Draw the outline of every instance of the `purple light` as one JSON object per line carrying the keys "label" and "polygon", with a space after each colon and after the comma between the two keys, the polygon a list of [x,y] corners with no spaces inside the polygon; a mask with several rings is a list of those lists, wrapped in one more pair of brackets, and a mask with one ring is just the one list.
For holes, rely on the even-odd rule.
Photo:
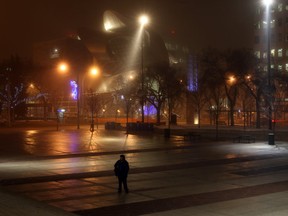
{"label": "purple light", "polygon": [[71,91],[72,98],[75,100],[77,100],[78,86],[76,82],[77,81],[70,81]]}
{"label": "purple light", "polygon": [[196,57],[192,56],[189,56],[188,64],[188,68],[187,81],[188,85],[187,87],[190,92],[194,92],[198,91],[198,68],[197,61]]}
{"label": "purple light", "polygon": [[157,111],[154,106],[144,106],[144,114],[145,116],[150,115],[156,115],[157,113]]}

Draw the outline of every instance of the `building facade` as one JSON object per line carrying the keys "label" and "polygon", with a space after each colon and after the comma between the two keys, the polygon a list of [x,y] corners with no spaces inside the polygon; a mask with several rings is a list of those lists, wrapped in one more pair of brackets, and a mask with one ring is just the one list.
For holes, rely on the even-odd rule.
{"label": "building facade", "polygon": [[[189,60],[190,52],[187,47],[181,46],[173,41],[163,39],[157,32],[148,27],[142,30],[124,17],[113,11],[105,11],[103,18],[103,23],[105,31],[94,31],[90,29],[79,29],[75,34],[68,37],[41,43],[35,45],[34,54],[34,63],[40,66],[45,73],[50,74],[53,69],[57,79],[49,84],[63,87],[58,82],[62,79],[57,72],[57,64],[62,61],[69,62],[74,74],[66,75],[67,80],[78,77],[78,84],[77,89],[80,85],[80,93],[81,115],[86,116],[90,115],[89,108],[85,107],[84,96],[90,88],[95,95],[102,94],[111,99],[111,103],[102,107],[102,116],[109,117],[115,116],[115,119],[121,116],[125,116],[125,111],[120,109],[118,103],[122,99],[115,94],[120,91],[123,86],[129,85],[129,79],[139,76],[144,72],[149,68],[159,65],[169,65],[188,75],[189,82],[194,82],[193,86],[195,87],[196,78],[194,65],[194,60]],[[67,104],[74,104],[68,101],[72,99],[66,94],[62,98],[62,102],[57,109],[66,110],[65,116],[76,116],[76,111],[75,106],[66,107]],[[87,77],[85,73],[91,63],[97,65],[101,72],[101,77],[97,77],[96,81]],[[186,121],[187,112],[186,107],[181,106],[177,115],[180,116],[182,121]],[[146,109],[149,114],[145,118],[153,119],[153,111],[149,110],[149,105],[147,104]],[[137,108],[134,113],[130,114],[137,120],[141,114]],[[81,66],[78,65],[81,61]]]}

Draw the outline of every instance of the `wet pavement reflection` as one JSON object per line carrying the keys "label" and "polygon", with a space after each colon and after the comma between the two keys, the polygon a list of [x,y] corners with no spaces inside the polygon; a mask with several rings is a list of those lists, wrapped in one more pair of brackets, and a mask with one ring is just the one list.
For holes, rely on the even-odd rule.
{"label": "wet pavement reflection", "polygon": [[[208,142],[204,141],[194,142],[185,141],[182,136],[173,136],[168,140],[161,134],[154,133],[144,134],[127,134],[123,131],[108,131],[102,128],[92,133],[87,129],[76,130],[68,128],[58,131],[50,129],[28,130],[22,129],[0,130],[1,145],[0,150],[0,167],[1,185],[9,189],[71,212],[75,212],[84,215],[108,215],[114,211],[125,211],[132,208],[142,213],[150,213],[150,209],[161,211],[218,202],[217,198],[222,197],[222,202],[232,199],[240,199],[253,196],[249,191],[257,190],[257,196],[284,191],[288,183],[288,162],[287,158],[288,149],[277,146],[271,146],[261,142],[241,144],[227,141],[215,142]],[[113,172],[113,165],[121,153],[125,154],[130,164],[129,182],[131,189],[129,195],[117,194],[117,180]]]}

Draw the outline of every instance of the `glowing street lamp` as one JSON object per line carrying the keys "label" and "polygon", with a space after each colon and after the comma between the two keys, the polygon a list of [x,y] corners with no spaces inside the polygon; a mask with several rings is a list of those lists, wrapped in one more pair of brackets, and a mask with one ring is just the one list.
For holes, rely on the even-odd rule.
{"label": "glowing street lamp", "polygon": [[142,92],[141,99],[141,107],[142,119],[142,123],[144,123],[144,42],[145,26],[149,23],[149,19],[147,15],[141,15],[139,18],[139,22],[141,26],[142,30],[142,35],[141,52],[141,88]]}
{"label": "glowing street lamp", "polygon": [[[79,88],[80,88],[79,85],[79,73],[77,70],[77,74],[76,85],[74,85],[76,89],[76,93],[74,94],[76,94],[77,106],[77,129],[80,129],[80,110],[79,93],[80,93]],[[58,71],[62,72],[60,73],[65,73],[69,71],[69,65],[67,63],[63,62],[61,62],[58,66]]]}
{"label": "glowing street lamp", "polygon": [[141,15],[139,18],[139,23],[144,26],[148,24],[149,22],[149,17],[146,15]]}
{"label": "glowing street lamp", "polygon": [[[271,26],[270,21],[271,23],[270,14],[270,7],[273,3],[273,0],[263,0],[263,3],[266,7],[267,34],[267,70],[268,88],[268,129],[271,130],[272,130],[272,109],[271,102],[272,104],[272,100],[271,82]],[[274,133],[272,137],[269,133],[269,144],[273,145],[274,143]],[[271,141],[270,138],[270,136],[271,137]],[[273,140],[272,138],[273,136]]]}
{"label": "glowing street lamp", "polygon": [[268,7],[273,4],[273,0],[263,0],[263,4],[267,7]]}
{"label": "glowing street lamp", "polygon": [[95,67],[91,67],[90,70],[90,74],[94,76],[97,75],[98,75],[99,71],[97,67],[93,66]]}
{"label": "glowing street lamp", "polygon": [[58,71],[63,72],[64,73],[68,71],[68,64],[63,62],[59,64],[58,67]]}

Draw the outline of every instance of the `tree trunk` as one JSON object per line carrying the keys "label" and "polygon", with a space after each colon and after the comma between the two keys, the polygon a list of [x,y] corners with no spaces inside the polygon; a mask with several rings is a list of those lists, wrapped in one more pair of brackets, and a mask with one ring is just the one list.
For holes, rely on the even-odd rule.
{"label": "tree trunk", "polygon": [[235,125],[234,118],[234,105],[231,105],[230,108],[230,114],[229,112],[230,118],[230,126],[234,126]]}

